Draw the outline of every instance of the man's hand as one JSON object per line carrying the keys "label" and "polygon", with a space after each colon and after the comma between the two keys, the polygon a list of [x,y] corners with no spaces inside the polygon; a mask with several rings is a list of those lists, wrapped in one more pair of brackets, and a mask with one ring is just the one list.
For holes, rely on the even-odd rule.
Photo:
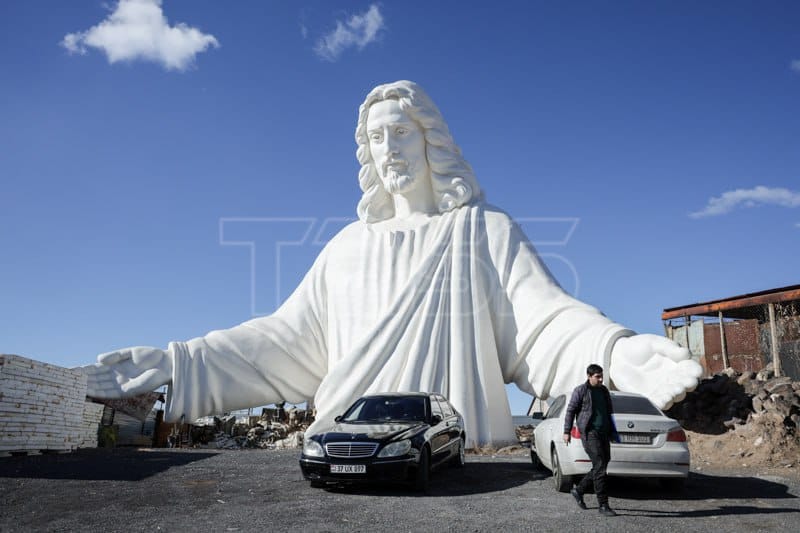
{"label": "man's hand", "polygon": [[613,386],[622,391],[642,394],[647,397],[660,409],[668,409],[675,402],[682,401],[687,391],[694,390],[703,371],[701,366],[692,359],[689,351],[665,337],[649,334],[641,334],[630,337],[621,338],[616,341],[612,350],[609,373]]}
{"label": "man's hand", "polygon": [[566,445],[569,445],[571,441],[571,435],[568,433],[564,433],[563,436],[563,440]]}
{"label": "man's hand", "polygon": [[99,355],[97,364],[80,367],[87,375],[87,395],[99,398],[114,399],[129,397],[151,391],[171,381],[173,363],[171,358],[164,350],[148,347],[135,347]]}

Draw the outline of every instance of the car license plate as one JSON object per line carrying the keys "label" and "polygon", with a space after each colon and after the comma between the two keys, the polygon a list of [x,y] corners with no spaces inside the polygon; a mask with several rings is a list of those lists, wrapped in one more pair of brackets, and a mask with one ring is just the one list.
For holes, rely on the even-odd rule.
{"label": "car license plate", "polygon": [[620,439],[621,443],[636,444],[651,444],[651,436],[647,434],[635,433],[620,433]]}
{"label": "car license plate", "polygon": [[330,470],[332,474],[338,473],[339,474],[361,474],[366,473],[366,465],[341,465],[331,464]]}

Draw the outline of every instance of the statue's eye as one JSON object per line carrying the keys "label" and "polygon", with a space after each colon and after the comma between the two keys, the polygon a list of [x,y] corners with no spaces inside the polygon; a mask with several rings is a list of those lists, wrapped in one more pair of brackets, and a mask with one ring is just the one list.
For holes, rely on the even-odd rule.
{"label": "statue's eye", "polygon": [[380,141],[382,137],[380,133],[374,133],[370,135],[370,140],[373,141],[378,142]]}
{"label": "statue's eye", "polygon": [[395,132],[399,135],[405,135],[408,131],[406,128],[402,127],[398,127]]}

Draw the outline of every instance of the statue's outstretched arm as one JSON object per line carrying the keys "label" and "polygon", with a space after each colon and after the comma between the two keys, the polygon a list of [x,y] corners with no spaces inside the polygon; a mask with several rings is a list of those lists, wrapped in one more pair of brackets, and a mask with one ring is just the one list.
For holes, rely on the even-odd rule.
{"label": "statue's outstretched arm", "polygon": [[148,347],[132,347],[100,355],[96,364],[82,367],[87,375],[87,394],[99,398],[124,398],[151,391],[164,384],[171,384],[166,407],[166,420],[177,420],[183,415],[190,419],[209,414],[267,404],[283,400],[298,403],[312,398],[327,370],[327,352],[326,299],[323,252],[297,288],[273,315],[254,319],[229,329],[213,331],[204,336],[184,342],[172,342],[166,350]]}
{"label": "statue's outstretched arm", "polygon": [[565,293],[554,280],[521,230],[512,224],[507,233],[508,245],[499,250],[509,250],[508,255],[495,254],[514,318],[516,343],[503,352],[516,354],[513,364],[507,364],[507,381],[513,381],[525,391],[543,398],[568,392],[585,378],[585,368],[590,363],[597,363],[605,367],[613,387],[623,391],[643,394],[664,410],[697,386],[702,369],[688,351],[665,337],[649,334],[637,334],[610,320],[597,310]]}

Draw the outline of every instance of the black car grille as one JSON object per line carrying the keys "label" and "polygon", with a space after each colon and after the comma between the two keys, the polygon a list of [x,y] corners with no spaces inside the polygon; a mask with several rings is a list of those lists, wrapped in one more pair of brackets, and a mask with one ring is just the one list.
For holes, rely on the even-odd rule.
{"label": "black car grille", "polygon": [[325,445],[327,454],[332,457],[351,458],[369,457],[373,455],[377,448],[378,444],[370,442],[338,442],[336,443],[329,443]]}

